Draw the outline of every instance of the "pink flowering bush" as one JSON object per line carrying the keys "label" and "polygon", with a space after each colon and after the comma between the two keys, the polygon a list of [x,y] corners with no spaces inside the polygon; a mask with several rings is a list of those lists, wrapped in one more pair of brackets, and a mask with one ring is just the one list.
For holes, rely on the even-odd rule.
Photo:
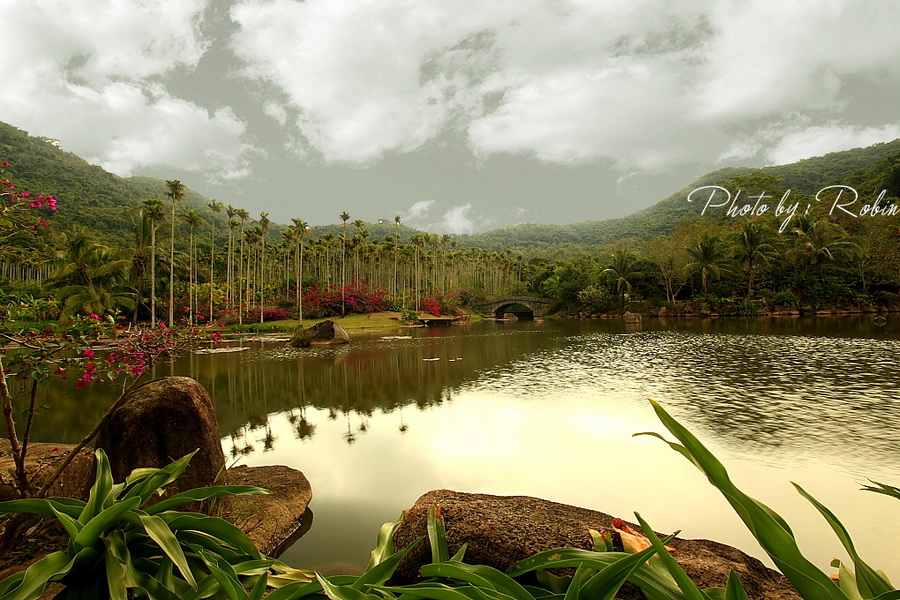
{"label": "pink flowering bush", "polygon": [[[17,328],[14,320],[7,318],[0,322],[0,401],[16,469],[16,482],[20,495],[25,496],[32,493],[25,467],[29,436],[42,383],[55,377],[74,381],[77,389],[103,381],[116,383],[122,386],[122,395],[107,412],[107,416],[159,359],[174,357],[191,349],[199,342],[200,332],[195,328],[137,327],[126,328],[121,320],[108,315],[91,314],[31,331]],[[24,418],[24,427],[17,429],[16,418]],[[82,441],[81,447],[88,444],[96,430]],[[41,491],[48,489],[52,481],[47,481]],[[69,463],[64,462],[59,472]],[[70,456],[77,454],[78,447]]]}
{"label": "pink flowering bush", "polygon": [[304,290],[302,298],[304,315],[313,318],[337,316],[344,314],[363,314],[388,310],[390,302],[387,292],[371,287],[365,280],[356,280],[342,288],[338,286],[331,286],[323,288],[313,287]]}
{"label": "pink flowering bush", "polygon": [[11,164],[3,160],[0,164],[0,240],[4,240],[19,231],[47,227],[46,215],[57,210],[57,200],[51,195],[38,195],[34,196],[28,192],[19,190],[6,173]]}

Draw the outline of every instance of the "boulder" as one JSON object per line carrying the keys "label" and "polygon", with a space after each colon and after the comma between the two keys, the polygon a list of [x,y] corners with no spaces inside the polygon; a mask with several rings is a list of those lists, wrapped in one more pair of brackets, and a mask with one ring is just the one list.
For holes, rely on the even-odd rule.
{"label": "boulder", "polygon": [[622,316],[624,323],[629,324],[642,324],[642,318],[641,314],[627,311]]}
{"label": "boulder", "polygon": [[168,377],[149,382],[133,390],[111,416],[96,438],[95,446],[104,449],[109,458],[114,480],[119,483],[136,467],[161,467],[195,450],[199,450],[182,476],[165,488],[172,494],[192,488],[224,483],[225,458],[222,449],[214,407],[206,390],[196,381],[187,377]]}
{"label": "boulder", "polygon": [[505,312],[507,313],[503,313],[502,321],[518,321],[518,316],[513,313]]}
{"label": "boulder", "polygon": [[292,336],[290,341],[290,345],[296,347],[304,347],[312,345],[329,345],[349,343],[350,339],[349,334],[338,324],[331,320],[326,320],[308,328],[296,331]]}
{"label": "boulder", "polygon": [[[444,519],[449,549],[452,555],[464,543],[469,544],[464,559],[467,563],[488,565],[504,571],[516,562],[538,552],[560,547],[592,548],[592,539],[588,530],[611,531],[613,517],[604,513],[527,496],[498,496],[457,492],[448,490],[435,490],[422,495],[407,513],[405,519],[394,535],[395,548],[402,549],[426,532],[428,506],[438,506]],[[762,600],[796,600],[800,597],[781,574],[765,566],[758,560],[732,547],[712,541],[675,538],[668,544],[676,549],[673,555],[694,582],[701,587],[724,587],[730,570],[736,570],[750,598]],[[426,543],[416,547],[399,566],[394,582],[415,582],[420,567],[430,561],[430,549]],[[633,587],[620,591],[620,598],[644,598],[639,590]],[[640,526],[628,523],[633,530],[641,532]]]}

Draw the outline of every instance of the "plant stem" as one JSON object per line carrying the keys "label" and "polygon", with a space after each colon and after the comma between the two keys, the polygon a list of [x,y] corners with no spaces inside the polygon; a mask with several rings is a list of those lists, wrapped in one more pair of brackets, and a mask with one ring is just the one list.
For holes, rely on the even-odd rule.
{"label": "plant stem", "polygon": [[16,481],[20,497],[26,497],[28,494],[28,486],[27,477],[24,468],[24,456],[17,436],[13,414],[12,399],[7,384],[5,368],[0,357],[0,400],[2,400],[4,417],[6,423],[8,435],[15,465],[16,475]]}

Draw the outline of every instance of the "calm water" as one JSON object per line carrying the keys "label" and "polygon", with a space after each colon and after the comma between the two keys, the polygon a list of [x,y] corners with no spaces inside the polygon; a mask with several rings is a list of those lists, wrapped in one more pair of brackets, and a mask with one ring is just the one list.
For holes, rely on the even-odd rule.
{"label": "calm water", "polygon": [[[591,508],[632,520],[637,510],[659,531],[682,530],[682,537],[709,538],[735,545],[758,557],[763,554],[721,496],[694,467],[655,438],[630,436],[637,431],[663,431],[646,400],[656,399],[722,458],[739,486],[785,515],[806,554],[823,568],[842,551],[826,523],[789,483],[796,481],[834,511],[848,527],[863,557],[900,581],[900,556],[893,550],[900,539],[900,507],[895,499],[858,490],[869,479],[900,485],[900,379],[896,358],[900,349],[900,318],[881,328],[865,318],[778,321],[648,321],[641,330],[627,330],[622,323],[601,321],[527,322],[402,330],[408,339],[361,338],[342,348],[294,349],[277,342],[230,341],[243,352],[192,356],[157,369],[156,375],[191,375],[207,387],[216,404],[226,454],[243,465],[285,464],[304,471],[314,489],[312,529],[281,557],[291,564],[333,571],[363,567],[381,522],[393,520],[421,494],[439,488],[486,493],[531,495]],[[100,416],[104,406],[95,389],[91,395],[61,390],[71,411],[52,410],[40,420],[37,438],[73,442]]]}

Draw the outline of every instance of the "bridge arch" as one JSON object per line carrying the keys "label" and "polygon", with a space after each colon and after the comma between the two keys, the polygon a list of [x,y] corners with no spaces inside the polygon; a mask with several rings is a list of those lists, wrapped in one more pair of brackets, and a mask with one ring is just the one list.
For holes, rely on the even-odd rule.
{"label": "bridge arch", "polygon": [[522,296],[514,296],[491,300],[478,305],[479,311],[484,314],[490,314],[497,318],[502,318],[503,314],[511,307],[519,305],[523,306],[529,309],[535,317],[541,317],[551,312],[558,305],[554,299]]}

